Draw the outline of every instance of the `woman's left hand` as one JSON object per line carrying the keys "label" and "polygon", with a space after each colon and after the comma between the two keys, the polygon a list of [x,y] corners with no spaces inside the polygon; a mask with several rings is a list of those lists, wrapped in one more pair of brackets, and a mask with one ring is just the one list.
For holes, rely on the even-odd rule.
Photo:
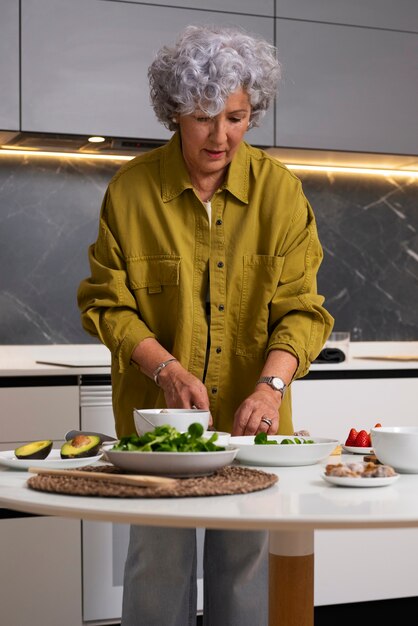
{"label": "woman's left hand", "polygon": [[235,413],[232,434],[233,436],[254,435],[260,432],[265,432],[269,434],[277,434],[279,423],[279,408],[282,400],[280,392],[268,389],[257,389],[250,396],[246,398]]}

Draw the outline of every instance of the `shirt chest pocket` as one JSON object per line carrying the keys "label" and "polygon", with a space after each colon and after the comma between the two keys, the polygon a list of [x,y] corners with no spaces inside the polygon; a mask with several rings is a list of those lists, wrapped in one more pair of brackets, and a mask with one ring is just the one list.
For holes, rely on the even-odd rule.
{"label": "shirt chest pocket", "polygon": [[284,257],[280,257],[265,255],[244,255],[243,260],[243,271],[236,348],[236,354],[244,356],[260,356],[266,347],[270,331],[276,320],[270,320],[270,305],[278,286],[284,263]]}
{"label": "shirt chest pocket", "polygon": [[140,316],[150,330],[156,334],[161,342],[168,347],[172,344],[177,324],[180,277],[180,257],[173,255],[157,255],[127,259],[127,267],[130,287],[135,296]]}
{"label": "shirt chest pocket", "polygon": [[179,282],[180,261],[180,257],[172,255],[159,255],[157,256],[145,256],[127,260],[127,265],[130,284],[132,290],[144,289],[149,294],[154,294],[161,293],[164,287],[169,287],[178,286]]}

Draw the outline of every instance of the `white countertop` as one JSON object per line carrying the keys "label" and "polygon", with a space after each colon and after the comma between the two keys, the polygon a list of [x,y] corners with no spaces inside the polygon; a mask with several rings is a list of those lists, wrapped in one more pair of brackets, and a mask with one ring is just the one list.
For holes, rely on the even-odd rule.
{"label": "white countertop", "polygon": [[[179,527],[196,527],[283,530],[308,530],[334,528],[418,527],[418,475],[401,474],[398,480],[389,486],[368,488],[340,487],[328,484],[321,478],[324,468],[324,463],[301,467],[271,467],[257,468],[279,475],[279,482],[267,489],[242,495],[180,498],[143,499],[139,498],[129,499],[68,496],[35,491],[25,487],[29,473],[0,468],[0,507],[41,514],[85,519],[126,523],[140,523]],[[341,460],[345,462],[353,460],[353,455],[342,455]]]}
{"label": "white countertop", "polygon": [[[87,374],[109,374],[111,357],[108,349],[103,344],[92,344],[5,345],[0,346],[0,376],[74,375]],[[406,342],[351,342],[350,347],[350,359],[338,364],[315,364],[311,365],[311,371],[332,371],[375,370],[418,369],[418,341]],[[410,356],[412,360],[375,360],[384,356]],[[52,364],[38,363],[38,361],[50,362]],[[65,363],[68,365],[57,365],[57,363]],[[75,363],[79,366],[69,366]],[[363,357],[374,357],[369,359]]]}

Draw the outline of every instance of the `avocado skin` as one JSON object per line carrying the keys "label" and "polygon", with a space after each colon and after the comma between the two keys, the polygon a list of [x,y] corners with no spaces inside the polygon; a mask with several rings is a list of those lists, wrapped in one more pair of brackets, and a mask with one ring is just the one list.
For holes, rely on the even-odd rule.
{"label": "avocado skin", "polygon": [[53,443],[52,440],[44,440],[42,441],[31,442],[17,448],[14,451],[16,458],[21,459],[33,459],[40,460],[44,459],[48,456],[51,451]]}
{"label": "avocado skin", "polygon": [[77,437],[68,441],[63,444],[61,448],[60,453],[61,458],[65,459],[74,458],[84,458],[89,457],[96,456],[101,445],[101,439],[97,436],[90,435],[83,437],[87,440],[84,445],[78,446],[74,445],[75,440],[76,442]]}

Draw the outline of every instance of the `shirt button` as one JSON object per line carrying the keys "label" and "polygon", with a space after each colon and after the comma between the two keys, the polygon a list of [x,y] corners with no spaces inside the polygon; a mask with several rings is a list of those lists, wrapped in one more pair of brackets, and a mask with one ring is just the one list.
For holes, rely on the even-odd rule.
{"label": "shirt button", "polygon": [[223,304],[221,304],[218,306],[218,310],[222,312],[222,310],[223,312],[225,308]]}
{"label": "shirt button", "polygon": [[223,268],[224,267],[224,263],[221,261],[219,261],[217,265],[219,268]]}
{"label": "shirt button", "polygon": [[218,226],[222,225],[222,221],[221,219],[217,219],[216,221],[216,225]]}
{"label": "shirt button", "polygon": [[216,394],[218,390],[217,387],[212,387],[211,392],[213,393],[211,394]]}
{"label": "shirt button", "polygon": [[222,348],[221,347],[217,347],[216,349],[216,353],[218,353],[218,354],[222,352]]}

